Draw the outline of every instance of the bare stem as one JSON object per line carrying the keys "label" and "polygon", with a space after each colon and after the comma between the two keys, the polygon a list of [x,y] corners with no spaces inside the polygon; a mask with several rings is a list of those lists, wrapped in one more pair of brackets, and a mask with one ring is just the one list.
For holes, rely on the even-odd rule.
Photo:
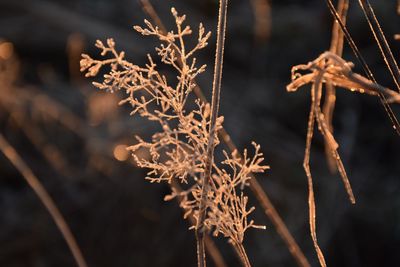
{"label": "bare stem", "polygon": [[376,41],[378,45],[384,60],[399,91],[400,91],[400,71],[397,63],[393,55],[392,51],[382,30],[377,18],[376,17],[372,7],[368,0],[359,0],[360,7],[361,7],[365,16]]}
{"label": "bare stem", "polygon": [[[325,100],[323,106],[323,113],[325,117],[327,122],[327,127],[332,134],[334,130],[332,123],[336,100],[336,88],[331,81],[327,80],[325,88],[326,86]],[[341,57],[343,53],[344,40],[344,36],[343,32],[340,28],[339,24],[335,19],[333,23],[330,51],[331,52]],[[333,173],[337,172],[336,162],[332,154],[327,140],[325,140],[325,152],[329,169]],[[342,21],[345,26],[346,21],[349,4],[349,0],[338,0],[338,14]]]}
{"label": "bare stem", "polygon": [[61,213],[52,199],[38,179],[12,146],[8,142],[0,132],[0,149],[6,157],[15,167],[22,175],[26,181],[36,194],[39,198],[50,214],[55,223],[63,236],[76,262],[78,267],[87,267],[87,264],[77,243],[75,238]]}
{"label": "bare stem", "polygon": [[[350,34],[346,26],[341,19],[331,0],[326,0],[328,7],[334,18],[340,26],[347,41],[353,52],[360,63],[369,80],[374,81],[372,82],[377,83],[372,72],[358,48]],[[400,124],[396,116],[393,111],[389,105],[385,95],[383,94],[379,94],[380,100],[387,114],[393,125],[393,127],[398,135],[400,135]]]}
{"label": "bare stem", "polygon": [[233,242],[233,245],[235,249],[237,254],[238,254],[240,259],[241,259],[243,267],[251,267],[251,264],[248,258],[247,254],[243,245],[243,244],[235,242]]}
{"label": "bare stem", "polygon": [[196,234],[198,253],[198,266],[201,267],[205,266],[204,241],[205,230],[204,227],[204,221],[206,217],[207,201],[208,187],[211,180],[215,142],[216,133],[216,123],[218,115],[220,97],[222,73],[225,36],[226,29],[227,9],[228,0],[220,0],[217,34],[217,39],[215,59],[215,63],[212,96],[211,113],[208,144],[207,147],[207,156],[205,164],[205,172],[203,176],[201,198],[200,202],[199,215],[196,227]]}

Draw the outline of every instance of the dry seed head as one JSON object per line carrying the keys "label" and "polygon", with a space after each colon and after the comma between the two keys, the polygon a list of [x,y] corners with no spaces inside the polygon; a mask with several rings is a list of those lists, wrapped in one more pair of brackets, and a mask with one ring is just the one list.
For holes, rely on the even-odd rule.
{"label": "dry seed head", "polygon": [[[153,134],[149,142],[137,136],[137,143],[127,148],[131,151],[135,161],[138,166],[149,170],[146,179],[153,183],[178,181],[185,189],[181,192],[174,190],[163,199],[170,200],[179,196],[181,206],[185,211],[184,218],[191,214],[198,220],[202,181],[201,177],[205,170],[210,123],[210,106],[197,99],[194,104],[187,103],[195,84],[194,79],[206,69],[206,65],[198,65],[194,54],[206,46],[211,33],[206,33],[202,24],[199,25],[197,44],[190,48],[185,46],[185,39],[192,35],[191,27],[183,25],[186,16],[179,16],[177,11],[172,7],[171,12],[175,19],[176,31],[162,32],[145,19],[145,27],[135,26],[134,29],[143,35],[156,37],[160,43],[156,50],[157,55],[163,63],[172,67],[176,74],[174,80],[160,73],[152,57],[148,55],[148,63],[142,67],[126,61],[124,52],[116,52],[114,40],[110,39],[105,43],[97,40],[96,45],[106,59],[96,60],[86,55],[82,55],[81,70],[86,72],[86,76],[96,76],[102,67],[108,66],[110,71],[104,75],[103,83],[93,83],[97,87],[106,91],[123,90],[127,97],[120,104],[130,103],[132,110],[131,115],[139,116],[157,123],[161,129]],[[246,149],[243,158],[239,158],[236,152],[229,154],[224,151],[225,161],[213,165],[212,180],[207,198],[207,218],[203,224],[215,234],[219,233],[236,242],[242,242],[245,231],[249,228],[263,228],[256,225],[246,217],[255,209],[247,207],[247,198],[242,191],[249,181],[251,173],[262,172],[269,167],[262,164],[263,160],[259,145],[253,143],[255,150],[254,156],[249,156]],[[223,116],[217,118],[216,127],[217,131],[222,128]],[[139,151],[147,150],[151,157],[141,157]],[[219,144],[217,134],[215,145]]]}

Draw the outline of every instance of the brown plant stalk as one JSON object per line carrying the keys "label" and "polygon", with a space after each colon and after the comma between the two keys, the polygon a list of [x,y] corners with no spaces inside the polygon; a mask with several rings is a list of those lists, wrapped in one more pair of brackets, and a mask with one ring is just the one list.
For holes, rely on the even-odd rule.
{"label": "brown plant stalk", "polygon": [[82,267],[87,267],[87,264],[78,245],[76,240],[64,218],[51,197],[35,175],[32,171],[19,155],[15,149],[10,145],[4,136],[0,132],[0,149],[6,157],[14,166],[21,174],[29,185],[33,190],[45,207],[50,214],[53,220],[63,236],[76,262],[77,266]]}
{"label": "brown plant stalk", "polygon": [[388,69],[390,72],[399,92],[400,92],[400,70],[385,36],[379,22],[369,1],[370,0],[358,0],[359,4],[365,16],[372,33],[379,48],[382,56]]}
{"label": "brown plant stalk", "polygon": [[[335,107],[336,99],[336,87],[329,81],[327,81],[326,86],[325,98],[323,106],[323,113],[326,118],[328,128],[333,134],[333,115]],[[330,50],[329,51],[341,57],[343,53],[344,40],[344,36],[342,32],[338,23],[334,20],[333,24]],[[342,21],[345,26],[346,21],[349,4],[349,0],[339,0],[338,5],[338,14]],[[325,139],[325,152],[329,169],[333,174],[337,171],[335,160],[330,152],[329,146],[327,141]]]}
{"label": "brown plant stalk", "polygon": [[197,243],[198,265],[200,267],[206,266],[206,260],[204,248],[204,241],[205,231],[204,222],[207,210],[207,205],[208,189],[210,185],[214,158],[215,138],[217,132],[216,129],[216,125],[219,107],[221,86],[223,62],[223,57],[225,37],[226,30],[227,8],[228,0],[219,0],[219,10],[217,32],[217,39],[215,57],[214,73],[212,95],[211,112],[207,150],[207,156],[205,164],[205,172],[202,178],[202,187],[199,211],[199,216],[195,230],[195,232]]}
{"label": "brown plant stalk", "polygon": [[[208,235],[206,235],[204,239],[205,247],[206,250],[212,259],[216,267],[228,267],[223,258],[218,248],[215,244],[212,238]],[[173,180],[171,184],[170,185],[172,190],[175,190],[178,194],[177,199],[178,203],[182,203],[184,200],[181,194],[183,191],[181,187],[180,188],[179,183],[174,180]],[[196,225],[196,218],[192,215],[194,214],[189,214],[188,217],[189,222],[190,221],[191,225]],[[183,209],[185,213],[188,211],[183,208]]]}
{"label": "brown plant stalk", "polygon": [[[315,60],[303,65],[298,65],[292,68],[292,81],[287,87],[288,92],[294,92],[300,87],[311,82],[311,105],[307,131],[306,147],[303,165],[307,176],[309,191],[309,219],[311,235],[318,258],[321,266],[326,266],[325,258],[318,244],[316,232],[316,212],[312,177],[309,163],[310,161],[310,151],[315,122],[318,124],[318,128],[325,140],[325,148],[329,165],[331,170],[338,170],[342,179],[350,200],[354,204],[355,200],[347,174],[338,152],[338,145],[333,135],[332,117],[336,98],[335,88],[340,87],[354,92],[365,93],[379,97],[395,127],[398,132],[398,122],[388,103],[393,102],[399,103],[400,95],[396,92],[380,85],[376,82],[369,68],[347,30],[345,23],[348,6],[348,1],[340,0],[338,4],[338,10],[334,9],[332,2],[329,0],[327,2],[330,9],[335,18],[335,22],[332,32],[332,39],[330,51],[322,54]],[[398,77],[393,73],[398,72],[397,68],[397,64],[392,55],[382,31],[367,0],[368,10],[364,5],[363,9],[389,69],[396,83]],[[363,76],[352,71],[353,63],[344,61],[341,56],[343,49],[343,37],[345,36],[367,74],[368,78],[363,77]],[[326,89],[324,108],[320,110],[321,100],[324,84]],[[303,71],[311,71],[304,75]],[[359,2],[362,6],[365,1]]]}
{"label": "brown plant stalk", "polygon": [[[335,8],[331,0],[326,0],[327,5],[332,15],[336,21],[339,25],[349,45],[360,64],[368,79],[377,85],[377,82],[371,70],[354,41],[342,19]],[[380,101],[386,112],[392,124],[394,129],[399,136],[400,134],[400,124],[397,118],[389,104],[387,97],[383,93],[379,93],[379,97]]]}

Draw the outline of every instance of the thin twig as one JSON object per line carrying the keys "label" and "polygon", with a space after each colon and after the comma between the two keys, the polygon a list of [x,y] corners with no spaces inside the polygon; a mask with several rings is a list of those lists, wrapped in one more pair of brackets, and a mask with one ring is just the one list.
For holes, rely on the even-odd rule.
{"label": "thin twig", "polygon": [[[205,247],[208,253],[211,257],[216,267],[227,267],[227,265],[224,260],[222,255],[210,236],[206,234],[205,239]],[[181,203],[183,198],[180,194],[182,191],[182,189],[178,183],[177,183],[174,179],[170,185],[173,190],[177,192],[177,197],[178,203]],[[196,224],[196,220],[192,213],[188,215],[188,219],[191,225],[195,225]]]}
{"label": "thin twig", "polygon": [[64,238],[76,262],[77,266],[82,267],[87,267],[87,264],[78,245],[76,240],[71,231],[63,216],[50,196],[39,180],[28,166],[19,155],[16,150],[12,147],[0,132],[0,149],[7,158],[21,174],[29,185],[33,190],[39,198],[50,214]]}
{"label": "thin twig", "polygon": [[[358,48],[350,34],[346,26],[340,17],[331,0],[325,0],[331,13],[334,18],[340,26],[341,30],[342,30],[345,37],[353,52],[360,63],[369,80],[374,81],[372,82],[377,83],[372,72]],[[388,116],[392,123],[394,129],[399,136],[400,134],[400,124],[396,116],[393,111],[389,105],[387,100],[384,94],[379,94],[380,100]]]}
{"label": "thin twig", "polygon": [[216,132],[216,123],[218,115],[220,96],[222,75],[223,59],[225,36],[226,29],[227,9],[228,0],[220,0],[217,31],[217,39],[215,59],[215,63],[213,85],[211,107],[211,112],[207,150],[207,155],[205,168],[205,172],[202,178],[202,188],[198,221],[195,229],[197,242],[198,262],[198,266],[202,267],[206,266],[204,247],[204,235],[205,237],[204,221],[206,217],[208,190],[209,184],[211,181],[214,153]]}
{"label": "thin twig", "polygon": [[[327,121],[327,126],[332,134],[334,130],[332,120],[333,122],[333,115],[335,107],[336,99],[336,88],[331,81],[327,81],[326,84],[325,99],[323,107],[323,113]],[[331,42],[330,52],[331,52],[341,57],[343,53],[344,37],[343,33],[340,28],[339,24],[335,20],[333,23]],[[333,173],[337,171],[336,165],[336,161],[333,157],[331,152],[329,148],[328,142],[329,141],[325,140],[325,152],[328,164],[329,170]],[[346,24],[347,13],[349,5],[349,0],[339,0],[338,5],[338,13],[344,24]]]}
{"label": "thin twig", "polygon": [[246,252],[243,245],[240,243],[236,243],[232,245],[235,247],[236,252],[239,256],[241,258],[243,267],[251,267],[251,265]]}
{"label": "thin twig", "polygon": [[385,62],[398,89],[400,92],[400,71],[397,63],[394,57],[390,47],[378,21],[371,5],[368,0],[359,0],[359,3],[367,20],[371,30],[378,45]]}

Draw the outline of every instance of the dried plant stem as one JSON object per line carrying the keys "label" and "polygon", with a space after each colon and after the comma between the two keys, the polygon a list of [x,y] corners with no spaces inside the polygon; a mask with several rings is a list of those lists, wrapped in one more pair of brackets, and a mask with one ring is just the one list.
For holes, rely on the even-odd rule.
{"label": "dried plant stem", "polygon": [[[210,236],[206,235],[204,240],[205,242],[205,248],[212,259],[216,267],[227,267],[227,265],[224,260],[218,248],[215,244]],[[177,192],[177,197],[178,203],[181,203],[183,198],[180,194],[183,191],[179,184],[174,179],[170,185],[173,190]],[[196,224],[196,220],[193,215],[194,214],[188,214],[188,219],[191,225],[195,225]]]}
{"label": "dried plant stem", "polygon": [[[332,33],[331,44],[330,51],[340,56],[343,54],[344,38],[344,34],[340,27],[339,23],[335,20],[333,24]],[[347,11],[348,13],[349,4],[349,0],[339,0],[338,5],[338,14],[343,24],[346,25]]]}
{"label": "dried plant stem", "polygon": [[15,167],[22,175],[26,181],[36,194],[39,198],[50,214],[64,238],[76,262],[78,267],[87,267],[87,264],[77,243],[76,240],[61,213],[52,199],[38,179],[12,146],[8,142],[0,132],[0,149],[6,157]]}
{"label": "dried plant stem", "polygon": [[55,145],[46,142],[46,138],[45,137],[37,126],[29,120],[24,118],[23,112],[17,111],[12,112],[9,110],[11,117],[14,121],[37,150],[42,153],[44,157],[51,166],[58,172],[63,175],[67,176],[71,176],[70,167],[62,154]]}
{"label": "dried plant stem", "polygon": [[322,90],[322,82],[321,84],[322,76],[322,72],[318,75],[317,80],[312,86],[311,94],[312,104],[309,117],[307,134],[305,154],[303,165],[307,176],[309,196],[308,195],[309,213],[309,217],[310,231],[314,246],[321,266],[326,267],[326,264],[324,256],[320,248],[317,240],[316,229],[316,215],[315,200],[313,186],[313,181],[309,163],[310,161],[310,151],[313,134],[316,116],[320,116],[316,112],[315,108],[316,106],[317,92]]}
{"label": "dried plant stem", "polygon": [[380,25],[376,17],[372,7],[368,0],[359,0],[360,5],[366,18],[371,30],[378,45],[385,62],[398,89],[400,92],[400,73],[398,65],[395,59]]}
{"label": "dried plant stem", "polygon": [[204,235],[205,237],[204,221],[206,216],[207,206],[208,188],[211,181],[215,143],[216,131],[216,123],[218,115],[220,96],[222,75],[224,46],[226,29],[227,9],[228,0],[220,0],[217,31],[217,37],[214,72],[211,109],[210,125],[209,130],[209,136],[207,148],[207,158],[205,164],[205,172],[202,178],[202,188],[199,212],[199,216],[197,219],[197,224],[195,229],[197,242],[198,262],[198,266],[201,267],[206,266],[204,247]]}
{"label": "dried plant stem", "polygon": [[[216,267],[228,267],[223,258],[222,255],[215,244],[211,237],[207,235],[204,240],[205,244],[205,248],[208,254],[212,259]],[[196,222],[194,218],[192,217],[191,223],[193,224]]]}
{"label": "dried plant stem", "polygon": [[[336,88],[331,81],[327,81],[326,86],[325,99],[323,107],[323,113],[325,116],[327,122],[327,126],[332,135],[334,130],[332,120],[333,122],[333,115],[335,107],[336,99]],[[343,33],[340,28],[339,24],[338,24],[335,19],[333,23],[332,34],[330,52],[331,52],[341,57],[343,53],[344,37]],[[325,152],[328,164],[329,170],[333,173],[337,171],[336,162],[332,154],[327,140],[325,140]],[[343,23],[346,24],[346,20],[349,4],[349,0],[339,0],[338,5],[338,13]]]}
{"label": "dried plant stem", "polygon": [[[348,43],[356,57],[360,63],[363,69],[369,80],[375,83],[377,83],[372,72],[358,48],[350,34],[346,26],[343,22],[333,4],[331,0],[325,0],[332,15],[339,25]],[[397,134],[400,135],[400,124],[396,116],[393,111],[389,105],[386,96],[381,93],[379,95],[381,103],[383,106],[387,114],[393,125],[393,127]]]}
{"label": "dried plant stem", "polygon": [[271,32],[271,7],[270,0],[250,0],[250,4],[251,4],[254,16],[254,28],[255,38],[256,42],[263,43],[267,42],[270,36]]}
{"label": "dried plant stem", "polygon": [[242,265],[245,267],[251,267],[251,265],[246,252],[243,245],[240,243],[234,243],[233,245],[235,249],[236,252],[242,261]]}
{"label": "dried plant stem", "polygon": [[[262,207],[264,212],[271,221],[275,228],[277,232],[284,242],[288,248],[290,253],[297,262],[298,266],[305,267],[309,267],[311,266],[301,249],[292,235],[276,209],[266,193],[256,178],[252,173],[250,181],[249,179],[250,188]],[[219,132],[219,136],[224,142],[228,147],[230,151],[238,151],[236,146],[233,142],[229,135],[223,127]],[[242,158],[242,156],[238,152],[238,156]]]}
{"label": "dried plant stem", "polygon": [[[311,266],[300,247],[292,235],[270,199],[254,175],[250,173],[251,179],[249,180],[250,188],[262,207],[266,215],[271,221],[279,235],[287,246],[289,251],[300,267],[309,267]],[[156,11],[153,7],[149,0],[139,0],[145,12],[151,17],[153,22],[159,27],[162,32],[166,32],[166,29]],[[227,146],[230,152],[239,151],[227,131],[222,127],[218,132],[219,137]],[[193,90],[197,97],[204,103],[208,103],[208,102],[202,90],[197,83]],[[242,158],[242,155],[238,152],[238,156]]]}

